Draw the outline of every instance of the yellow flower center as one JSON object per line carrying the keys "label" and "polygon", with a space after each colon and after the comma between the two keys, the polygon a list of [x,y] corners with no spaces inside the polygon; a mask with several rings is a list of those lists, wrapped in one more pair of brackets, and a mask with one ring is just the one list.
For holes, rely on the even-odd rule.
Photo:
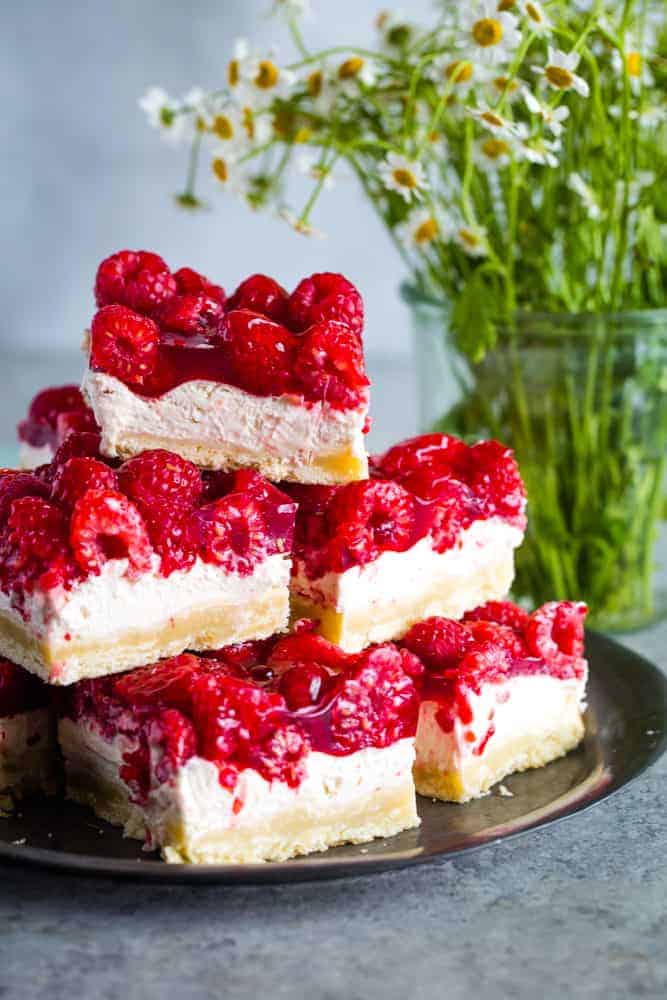
{"label": "yellow flower center", "polygon": [[341,80],[352,79],[357,77],[363,68],[364,61],[361,57],[355,56],[346,60],[339,66],[338,75]]}
{"label": "yellow flower center", "polygon": [[440,137],[440,133],[437,130],[433,129],[428,132],[427,138],[429,142],[433,144],[439,141]]}
{"label": "yellow flower center", "polygon": [[232,59],[228,65],[228,70],[227,74],[229,86],[232,87],[236,87],[240,80],[240,64],[238,59]]}
{"label": "yellow flower center", "polygon": [[491,111],[485,111],[480,116],[481,120],[492,127],[496,128],[500,128],[504,126],[504,122],[502,118]]}
{"label": "yellow flower center", "polygon": [[393,170],[392,175],[395,182],[401,187],[412,190],[418,186],[417,178],[413,172],[407,168],[403,167],[398,167]]}
{"label": "yellow flower center", "polygon": [[500,139],[490,137],[483,142],[481,147],[482,151],[489,159],[496,160],[510,152],[510,147],[508,143]]}
{"label": "yellow flower center", "polygon": [[212,162],[212,168],[215,175],[220,182],[226,183],[229,177],[228,167],[226,161],[220,157],[216,157]]}
{"label": "yellow flower center", "polygon": [[242,124],[248,138],[252,140],[255,136],[255,127],[252,109],[246,106],[242,110]]}
{"label": "yellow flower center", "polygon": [[311,136],[311,130],[306,127],[300,127],[296,132],[294,136],[294,142],[301,144],[308,142]]}
{"label": "yellow flower center", "polygon": [[471,62],[458,60],[448,65],[445,70],[445,74],[448,79],[452,80],[456,83],[464,83],[470,80],[473,74],[473,66]]}
{"label": "yellow flower center", "polygon": [[312,98],[316,98],[321,94],[323,87],[323,74],[321,70],[316,70],[309,75],[307,79],[307,87],[308,93]]}
{"label": "yellow flower center", "polygon": [[232,138],[234,134],[234,129],[231,120],[225,115],[217,115],[214,120],[212,130],[219,139],[224,140],[228,140]]}
{"label": "yellow flower center", "polygon": [[642,69],[642,58],[641,53],[635,51],[627,53],[626,60],[626,67],[628,75],[635,77],[640,77]]}
{"label": "yellow flower center", "polygon": [[471,230],[465,227],[461,227],[458,231],[458,235],[462,243],[464,243],[469,248],[474,249],[480,245],[481,241],[478,235]]}
{"label": "yellow flower center", "polygon": [[548,81],[555,87],[559,89],[569,89],[573,84],[573,74],[568,70],[560,66],[548,65],[545,70],[545,75]]}
{"label": "yellow flower center", "polygon": [[516,0],[499,0],[497,7],[498,12],[511,11],[516,5]]}
{"label": "yellow flower center", "polygon": [[429,217],[419,224],[415,230],[413,236],[414,242],[419,245],[425,244],[434,240],[438,233],[438,226],[435,218]]}
{"label": "yellow flower center", "polygon": [[498,92],[502,93],[506,92],[510,94],[516,92],[519,86],[518,80],[500,75],[493,80],[493,85]]}
{"label": "yellow flower center", "polygon": [[543,23],[544,20],[540,9],[532,3],[528,2],[525,6],[526,15],[534,22],[539,25]]}
{"label": "yellow flower center", "polygon": [[487,47],[498,44],[501,40],[503,36],[503,27],[500,21],[494,18],[483,18],[474,23],[472,30],[472,35],[476,43],[482,47]]}
{"label": "yellow flower center", "polygon": [[272,89],[277,84],[279,77],[279,70],[271,60],[260,60],[258,70],[254,80],[255,85],[264,90]]}

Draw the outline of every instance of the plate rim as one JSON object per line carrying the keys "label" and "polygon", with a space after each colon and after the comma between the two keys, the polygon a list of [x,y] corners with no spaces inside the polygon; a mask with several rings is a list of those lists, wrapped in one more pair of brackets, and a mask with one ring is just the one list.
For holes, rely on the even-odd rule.
{"label": "plate rim", "polygon": [[[667,752],[667,675],[651,660],[608,635],[587,628],[587,638],[603,649],[607,645],[632,661],[662,692],[662,706],[656,706],[656,713],[662,713],[663,726],[659,738],[624,775],[614,778],[604,786],[567,803],[544,816],[539,815],[549,804],[526,815],[538,814],[517,829],[502,834],[497,826],[473,839],[464,836],[465,843],[439,852],[430,852],[415,848],[412,854],[407,850],[397,851],[393,858],[389,849],[380,856],[361,854],[340,859],[305,856],[291,861],[232,865],[196,865],[167,863],[161,860],[130,860],[13,844],[0,839],[0,862],[35,867],[63,875],[68,873],[80,876],[167,884],[214,883],[225,885],[281,885],[352,878],[462,857],[501,842],[508,842],[580,815],[624,789],[654,765]],[[388,845],[394,838],[386,838]]]}

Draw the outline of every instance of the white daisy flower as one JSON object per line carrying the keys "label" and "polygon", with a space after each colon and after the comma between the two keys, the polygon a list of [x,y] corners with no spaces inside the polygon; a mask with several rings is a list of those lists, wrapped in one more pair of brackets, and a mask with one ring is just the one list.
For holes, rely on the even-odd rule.
{"label": "white daisy flower", "polygon": [[556,153],[560,151],[561,147],[560,140],[555,139],[550,141],[539,137],[529,139],[521,144],[517,150],[518,154],[524,159],[532,163],[540,165],[548,166],[553,168],[557,167],[559,162]]}
{"label": "white daisy flower", "polygon": [[187,115],[181,113],[183,104],[168,95],[166,91],[158,87],[150,87],[138,101],[138,105],[146,115],[150,125],[159,130],[166,141],[176,144],[186,138],[192,127]]}
{"label": "white daisy flower", "polygon": [[264,105],[274,98],[287,96],[296,78],[292,72],[278,66],[271,53],[263,54],[251,51],[245,39],[238,39],[235,44],[233,56],[227,66],[227,80],[229,88],[237,97],[241,104],[252,107]]}
{"label": "white daisy flower", "polygon": [[624,56],[615,48],[612,53],[612,67],[619,76],[626,72],[632,90],[635,95],[640,93],[642,87],[651,87],[654,83],[653,76],[642,53],[642,45],[633,37],[629,35],[626,39],[626,46]]}
{"label": "white daisy flower", "polygon": [[577,172],[572,172],[569,176],[567,182],[568,187],[579,197],[590,219],[598,221],[601,217],[601,211],[592,189]]}
{"label": "white daisy flower", "polygon": [[450,239],[454,242],[469,256],[475,258],[485,257],[488,253],[487,234],[486,228],[475,223],[470,223],[457,214],[453,214],[448,221],[447,230]]}
{"label": "white daisy flower", "polygon": [[380,165],[379,170],[380,177],[386,188],[397,193],[408,203],[414,198],[418,200],[422,197],[422,193],[428,186],[422,165],[416,161],[411,160],[402,154],[391,151]]}
{"label": "white daisy flower", "polygon": [[524,15],[528,22],[531,31],[538,35],[545,35],[551,30],[552,26],[550,21],[539,3],[534,0],[523,0],[521,7]]}
{"label": "white daisy flower", "polygon": [[424,250],[438,237],[440,230],[438,223],[432,212],[426,209],[419,209],[412,212],[408,218],[401,226],[397,227],[397,234],[402,243],[408,248]]}
{"label": "white daisy flower", "polygon": [[214,156],[211,162],[211,168],[214,175],[219,184],[226,190],[238,195],[244,195],[247,189],[247,178],[241,166],[236,161],[236,157],[232,154],[226,155],[221,152]]}
{"label": "white daisy flower", "polygon": [[501,74],[492,78],[488,85],[492,95],[492,99],[496,100],[504,96],[505,101],[510,104],[520,99],[525,88],[521,80],[517,78],[512,78]]}
{"label": "white daisy flower", "polygon": [[465,51],[467,58],[476,63],[480,62],[492,65],[508,62],[521,39],[516,16],[506,10],[499,10],[496,0],[477,0],[470,4],[463,4],[459,19],[461,35],[458,41],[458,47]]}
{"label": "white daisy flower", "polygon": [[506,139],[491,135],[478,140],[475,147],[475,160],[479,167],[486,172],[496,172],[509,164],[511,160],[512,146]]}
{"label": "white daisy flower", "polygon": [[566,105],[562,105],[552,108],[540,102],[531,91],[526,90],[524,94],[524,100],[527,107],[530,112],[539,116],[551,131],[553,135],[557,137],[561,135],[564,129],[563,122],[568,118],[570,113],[569,109]]}
{"label": "white daisy flower", "polygon": [[270,139],[273,133],[273,127],[268,115],[259,114],[248,107],[242,108],[229,104],[220,109],[213,115],[207,128],[219,142],[222,153],[225,157],[242,155],[254,146],[262,144]]}
{"label": "white daisy flower", "polygon": [[484,103],[480,103],[477,108],[467,108],[467,113],[474,118],[484,127],[495,135],[509,139],[523,137],[525,129],[520,123],[511,122],[492,108]]}
{"label": "white daisy flower", "polygon": [[546,67],[532,66],[532,71],[539,75],[554,89],[562,91],[574,89],[583,97],[588,97],[590,91],[588,84],[584,79],[573,72],[578,66],[580,58],[579,54],[575,52],[566,53],[549,45],[547,63]]}
{"label": "white daisy flower", "polygon": [[355,55],[346,59],[339,65],[336,73],[339,86],[345,91],[352,94],[357,92],[359,82],[368,88],[375,83],[377,76],[377,68],[375,62],[371,59]]}
{"label": "white daisy flower", "polygon": [[324,63],[314,69],[309,67],[301,81],[312,102],[313,110],[318,114],[324,117],[328,116],[336,101],[339,89],[334,81],[328,64]]}
{"label": "white daisy flower", "polygon": [[409,40],[413,30],[408,18],[401,9],[395,10],[381,10],[375,19],[375,27],[380,34],[383,44],[392,47],[404,45]]}

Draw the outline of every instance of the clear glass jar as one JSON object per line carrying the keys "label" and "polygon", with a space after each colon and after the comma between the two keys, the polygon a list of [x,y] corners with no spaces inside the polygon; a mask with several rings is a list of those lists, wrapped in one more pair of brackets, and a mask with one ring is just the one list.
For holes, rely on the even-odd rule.
{"label": "clear glass jar", "polygon": [[514,447],[527,486],[529,501],[529,529],[518,556],[514,594],[535,604],[554,599],[583,598],[590,604],[590,625],[616,631],[642,627],[667,614],[667,547],[665,481],[667,458],[667,309],[611,315],[519,314],[513,327],[499,329],[496,345],[476,365],[459,351],[451,335],[448,306],[406,285],[402,292],[412,311],[422,429],[442,429],[472,439],[491,435]]}

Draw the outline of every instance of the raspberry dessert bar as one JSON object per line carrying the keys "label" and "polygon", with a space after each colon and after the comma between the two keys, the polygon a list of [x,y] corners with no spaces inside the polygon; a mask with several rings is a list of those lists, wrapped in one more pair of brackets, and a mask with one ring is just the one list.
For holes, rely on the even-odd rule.
{"label": "raspberry dessert bar", "polygon": [[99,435],[73,432],[58,450],[52,463],[34,472],[0,473],[0,652],[51,683],[63,684],[132,667],[191,648],[208,649],[226,643],[267,636],[287,625],[289,584],[295,504],[254,472],[202,474],[194,464],[161,449],[145,452],[115,469],[99,458]]}
{"label": "raspberry dessert bar", "polygon": [[513,552],[522,540],[525,524],[525,492],[512,451],[494,441],[484,441],[469,447],[459,440],[439,433],[418,437],[395,446],[371,462],[372,480],[338,487],[286,486],[299,505],[292,582],[293,617],[317,619],[321,633],[347,650],[357,651],[370,643],[394,639],[404,634],[412,624],[435,613],[456,618],[479,604],[506,595],[513,578]]}
{"label": "raspberry dessert bar", "polygon": [[20,464],[22,468],[32,469],[51,461],[57,449],[71,431],[99,431],[94,415],[83,399],[80,389],[74,385],[46,388],[37,394],[31,402],[26,418],[19,423],[17,430],[20,449]]}
{"label": "raspberry dessert bar", "polygon": [[67,691],[67,707],[58,729],[65,760],[69,797],[92,807],[101,817],[124,826],[127,835],[146,838],[147,847],[160,847],[167,862],[231,863],[286,859],[346,842],[361,843],[418,825],[412,770],[419,703],[413,676],[421,671],[421,663],[407,651],[387,644],[350,657],[317,635],[303,632],[286,637],[225,648],[207,657],[186,654],[126,674],[81,682]]}
{"label": "raspberry dessert bar", "polygon": [[56,759],[55,728],[49,704],[48,688],[40,680],[8,660],[0,658],[0,793],[10,792],[17,794],[32,791],[43,791],[50,794],[56,789]]}
{"label": "raspberry dessert bar", "polygon": [[369,396],[361,342],[363,304],[355,287],[339,274],[315,274],[303,280],[290,295],[272,279],[262,275],[251,276],[227,299],[222,288],[187,267],[172,273],[162,259],[153,253],[122,251],[101,262],[94,287],[99,308],[91,323],[89,367],[82,387],[102,428],[102,451],[110,457],[128,457],[149,448],[168,448],[204,468],[223,470],[252,467],[271,479],[327,484],[362,479],[368,474],[364,444]]}
{"label": "raspberry dessert bar", "polygon": [[574,602],[551,602],[530,614],[510,603],[492,602],[469,614],[462,622],[435,617],[415,625],[403,640],[404,646],[418,656],[425,667],[416,748],[415,779],[418,793],[460,803],[480,796],[509,774],[542,766],[574,749],[583,739],[587,663],[584,657],[584,623],[586,604]]}

